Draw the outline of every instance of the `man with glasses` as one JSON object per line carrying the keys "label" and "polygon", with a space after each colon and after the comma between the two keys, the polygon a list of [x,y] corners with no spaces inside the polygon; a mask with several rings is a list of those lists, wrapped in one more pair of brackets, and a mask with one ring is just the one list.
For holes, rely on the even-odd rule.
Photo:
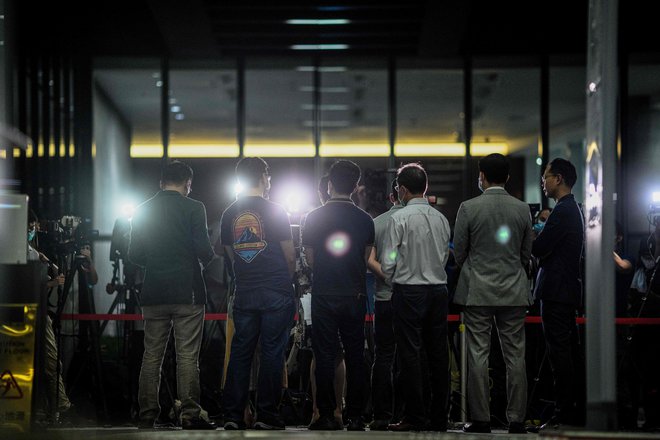
{"label": "man with glasses", "polygon": [[[448,298],[446,266],[449,250],[450,227],[446,218],[429,204],[425,197],[428,181],[426,172],[421,165],[412,163],[398,169],[396,190],[400,201],[405,207],[392,214],[388,224],[383,245],[382,272],[392,282],[393,290],[392,299],[393,321],[396,346],[401,362],[403,397],[405,408],[402,421],[387,426],[390,431],[417,431],[422,430],[447,431],[448,367],[448,351],[447,328]],[[424,400],[423,380],[422,351],[425,351],[430,375],[431,399],[430,405]]]}
{"label": "man with glasses", "polygon": [[252,361],[258,342],[261,346],[258,378],[255,428],[263,430],[282,430],[286,427],[279,414],[286,346],[295,311],[295,303],[292,277],[295,271],[295,252],[288,214],[283,207],[264,198],[270,188],[270,177],[268,165],[263,159],[256,157],[245,157],[236,165],[236,178],[244,189],[236,201],[224,211],[221,221],[221,242],[232,264],[235,281],[235,290],[233,306],[233,319],[235,331],[232,341],[224,391],[225,430],[242,430],[247,428],[243,418],[248,399]]}
{"label": "man with glasses", "polygon": [[544,335],[549,359],[553,375],[556,401],[554,415],[542,428],[554,429],[563,424],[572,424],[580,421],[575,416],[575,397],[574,369],[571,347],[575,329],[576,308],[581,304],[581,260],[584,238],[584,222],[583,215],[571,191],[577,179],[575,167],[567,159],[555,158],[546,168],[542,178],[543,190],[546,196],[554,199],[556,203],[543,228],[533,243],[532,254],[539,259],[539,268],[534,295],[540,301]]}

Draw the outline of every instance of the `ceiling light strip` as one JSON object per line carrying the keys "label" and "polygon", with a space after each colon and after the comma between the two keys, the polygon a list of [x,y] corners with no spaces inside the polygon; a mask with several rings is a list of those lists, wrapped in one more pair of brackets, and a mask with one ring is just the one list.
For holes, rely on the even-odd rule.
{"label": "ceiling light strip", "polygon": [[386,144],[321,144],[319,150],[319,157],[389,157],[390,153],[390,147]]}
{"label": "ceiling light strip", "polygon": [[315,157],[315,147],[311,144],[260,144],[248,144],[244,146],[243,152],[244,156],[275,157]]}

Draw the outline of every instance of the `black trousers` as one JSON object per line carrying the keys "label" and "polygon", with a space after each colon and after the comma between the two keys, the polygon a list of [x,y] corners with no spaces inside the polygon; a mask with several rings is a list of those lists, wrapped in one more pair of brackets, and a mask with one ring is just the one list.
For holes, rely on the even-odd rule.
{"label": "black trousers", "polygon": [[543,329],[547,352],[553,374],[556,403],[555,408],[555,417],[563,423],[571,423],[575,410],[576,397],[575,393],[574,368],[574,361],[572,351],[572,341],[576,326],[576,309],[574,305],[541,300],[541,315],[543,323]]}
{"label": "black trousers", "polygon": [[365,342],[364,327],[366,308],[366,296],[344,296],[312,294],[311,308],[312,312],[312,345],[316,362],[317,405],[321,416],[332,417],[336,404],[334,389],[334,378],[337,353],[339,349],[339,336],[344,347],[347,379],[346,414],[348,418],[360,418],[363,410],[366,388],[365,376],[364,347]]}
{"label": "black trousers", "polygon": [[[437,426],[446,426],[449,377],[448,360],[447,320],[448,306],[448,292],[445,285],[401,285],[395,284],[392,299],[394,331],[398,354],[401,362],[401,377],[405,406],[403,421],[420,426],[431,424]],[[430,404],[424,399],[423,378],[422,351],[425,351],[430,378],[431,398]]]}
{"label": "black trousers", "polygon": [[375,356],[371,376],[373,411],[374,420],[391,420],[393,412],[393,370],[396,347],[393,324],[393,313],[391,301],[375,301],[375,308],[374,329],[375,349]]}

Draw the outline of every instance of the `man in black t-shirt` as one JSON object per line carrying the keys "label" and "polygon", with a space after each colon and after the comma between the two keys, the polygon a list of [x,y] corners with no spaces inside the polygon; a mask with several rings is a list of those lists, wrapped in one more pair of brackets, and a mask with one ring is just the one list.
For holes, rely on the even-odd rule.
{"label": "man in black t-shirt", "polygon": [[291,280],[295,269],[295,253],[288,215],[282,207],[265,199],[264,194],[270,189],[270,177],[266,162],[260,158],[246,157],[236,165],[236,175],[239,182],[245,189],[238,199],[223,212],[221,223],[221,242],[232,263],[235,280],[235,294],[233,308],[234,334],[224,390],[225,430],[245,429],[243,415],[248,399],[251,365],[257,343],[260,339],[261,349],[257,395],[255,429],[285,429],[278,410],[281,394],[282,378],[286,346],[295,311],[294,293]]}
{"label": "man in black t-shirt", "polygon": [[333,418],[333,411],[336,406],[333,382],[336,355],[339,344],[338,331],[344,347],[347,376],[347,430],[364,430],[364,423],[361,419],[365,395],[364,334],[364,321],[366,310],[366,263],[374,242],[374,224],[370,216],[351,202],[350,196],[357,186],[360,176],[360,169],[354,162],[343,160],[334,163],[329,172],[328,191],[331,197],[325,205],[309,213],[303,229],[302,241],[308,263],[313,272],[312,295],[312,343],[316,362],[317,404],[321,417],[308,427],[313,430],[339,430],[344,428]]}

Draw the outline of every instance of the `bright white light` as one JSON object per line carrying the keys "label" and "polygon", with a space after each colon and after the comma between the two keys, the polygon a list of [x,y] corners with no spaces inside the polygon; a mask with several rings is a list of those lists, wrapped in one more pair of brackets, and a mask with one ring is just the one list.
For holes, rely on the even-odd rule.
{"label": "bright white light", "polygon": [[182,113],[178,113],[175,115],[175,119],[179,121],[185,119],[185,115]]}
{"label": "bright white light", "polygon": [[290,19],[285,21],[287,24],[296,25],[340,25],[349,24],[351,20],[345,19]]}
{"label": "bright white light", "polygon": [[162,87],[163,83],[163,82],[159,80],[159,81],[156,82],[156,87]]}
{"label": "bright white light", "polygon": [[130,202],[122,202],[120,210],[122,217],[130,219],[133,215],[135,211],[136,207],[134,203]]}
{"label": "bright white light", "polygon": [[238,197],[243,191],[244,189],[243,185],[239,182],[236,182],[234,186],[234,196]]}
{"label": "bright white light", "polygon": [[349,48],[349,45],[345,44],[299,44],[290,46],[291,49],[296,50],[345,50]]}
{"label": "bright white light", "polygon": [[542,164],[542,158],[540,157],[539,156],[536,160],[536,164],[539,166],[543,165]]}
{"label": "bright white light", "polygon": [[171,108],[171,112],[176,113],[180,112],[181,111],[181,107],[177,105],[173,105]]}
{"label": "bright white light", "polygon": [[657,191],[652,193],[652,201],[655,203],[660,203],[660,191]]}
{"label": "bright white light", "polygon": [[302,203],[302,199],[300,194],[290,194],[286,197],[285,204],[286,208],[289,213],[296,213],[300,212]]}

